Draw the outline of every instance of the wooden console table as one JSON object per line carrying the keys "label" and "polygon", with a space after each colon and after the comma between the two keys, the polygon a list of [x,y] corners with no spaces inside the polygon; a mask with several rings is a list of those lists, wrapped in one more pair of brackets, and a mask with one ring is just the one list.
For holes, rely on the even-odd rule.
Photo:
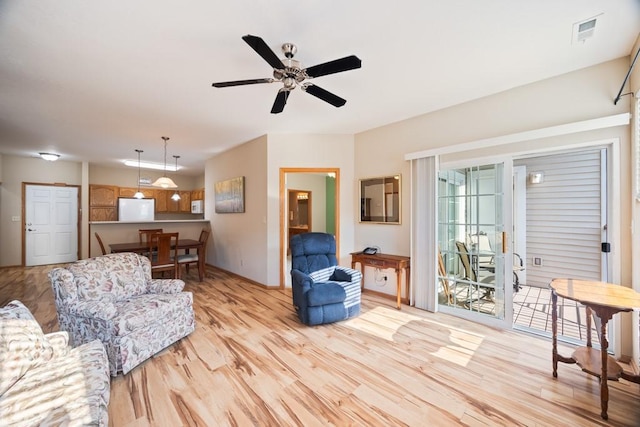
{"label": "wooden console table", "polygon": [[[576,364],[581,367],[583,371],[598,377],[600,381],[601,409],[601,417],[607,420],[608,400],[609,395],[607,381],[612,380],[616,381],[620,378],[636,383],[640,383],[640,375],[634,375],[623,370],[613,357],[609,356],[607,352],[608,346],[606,335],[608,321],[618,312],[627,312],[640,308],[640,294],[629,288],[613,284],[601,282],[573,279],[555,279],[549,284],[552,291],[552,331],[553,337],[552,346],[553,368],[553,376],[557,378],[557,368],[558,362]],[[557,300],[558,296],[578,302],[586,306],[587,347],[578,347],[570,357],[565,357],[558,354],[557,347]],[[598,333],[601,347],[600,351],[593,349],[591,339],[591,315],[592,311],[601,321],[601,327]]]}
{"label": "wooden console table", "polygon": [[365,266],[368,266],[383,269],[394,269],[396,273],[397,285],[397,309],[401,310],[401,285],[400,274],[403,269],[405,272],[405,287],[407,298],[409,298],[410,282],[410,257],[378,253],[374,254],[365,254],[361,252],[351,253],[352,259],[351,265],[355,270],[355,264],[360,262],[362,275],[362,287],[364,287],[364,276]]}

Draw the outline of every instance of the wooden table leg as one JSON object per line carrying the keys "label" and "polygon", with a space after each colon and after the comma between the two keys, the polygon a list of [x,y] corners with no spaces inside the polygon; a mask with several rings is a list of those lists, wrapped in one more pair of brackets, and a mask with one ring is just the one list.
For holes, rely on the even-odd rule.
{"label": "wooden table leg", "polygon": [[396,268],[395,273],[396,271],[397,289],[397,309],[401,311],[401,291],[400,270]]}
{"label": "wooden table leg", "polygon": [[599,336],[601,348],[601,369],[600,384],[601,406],[601,416],[604,420],[608,420],[608,401],[609,397],[608,382],[608,346],[609,344],[606,335],[608,321],[612,318],[612,314],[609,310],[592,307],[592,309],[601,321]]}
{"label": "wooden table leg", "polygon": [[[364,291],[365,287],[365,265],[362,263],[360,263],[360,270],[362,275],[361,282],[361,292]],[[352,269],[355,269],[355,264],[357,263],[352,262]]]}

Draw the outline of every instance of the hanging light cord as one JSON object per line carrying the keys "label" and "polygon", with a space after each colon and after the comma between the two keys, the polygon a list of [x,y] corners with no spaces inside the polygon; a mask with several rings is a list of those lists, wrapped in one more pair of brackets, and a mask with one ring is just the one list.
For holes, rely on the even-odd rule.
{"label": "hanging light cord", "polygon": [[136,149],[135,151],[137,152],[138,156],[138,193],[140,192],[140,180],[141,176],[140,169],[140,154],[144,151],[142,150]]}
{"label": "hanging light cord", "polygon": [[[174,194],[172,197],[173,200],[177,201],[181,199],[180,194],[179,196],[177,188],[174,192]],[[181,156],[175,155],[172,156],[175,158],[175,172],[177,172],[178,168],[177,170],[178,165],[177,164],[178,159]]]}
{"label": "hanging light cord", "polygon": [[167,151],[167,140],[171,139],[168,137],[163,136],[162,138],[164,141],[164,174],[165,178],[167,176],[166,169]]}

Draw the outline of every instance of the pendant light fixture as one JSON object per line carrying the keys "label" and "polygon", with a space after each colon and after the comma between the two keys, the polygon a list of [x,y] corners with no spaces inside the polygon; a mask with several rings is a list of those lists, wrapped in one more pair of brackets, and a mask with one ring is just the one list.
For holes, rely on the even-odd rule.
{"label": "pendant light fixture", "polygon": [[140,154],[144,151],[142,150],[136,149],[135,151],[137,152],[138,158],[138,177],[137,186],[138,190],[137,191],[134,195],[133,197],[139,199],[140,199],[144,198],[144,194],[140,191],[140,178],[141,180],[140,171]]}
{"label": "pendant light fixture", "polygon": [[163,136],[164,137],[160,137],[164,140],[164,176],[157,179],[152,185],[156,187],[169,188],[177,188],[177,186],[171,179],[166,176],[166,161],[167,141],[171,138]]}
{"label": "pendant light fixture", "polygon": [[[181,198],[177,190],[177,188],[171,198],[174,201],[179,201]],[[175,159],[175,168],[176,172],[178,170],[177,165],[178,158],[181,156],[174,155],[173,156]]]}

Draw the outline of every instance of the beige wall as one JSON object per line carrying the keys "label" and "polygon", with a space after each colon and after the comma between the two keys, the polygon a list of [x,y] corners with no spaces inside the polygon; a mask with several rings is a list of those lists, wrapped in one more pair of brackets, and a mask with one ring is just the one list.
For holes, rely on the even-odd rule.
{"label": "beige wall", "polygon": [[[404,154],[510,134],[630,112],[629,96],[616,105],[612,103],[628,70],[630,58],[626,57],[510,90],[477,100],[372,130],[356,135],[356,154],[355,173],[358,178],[401,172],[403,176],[403,223],[399,226],[368,224],[356,224],[355,246],[378,245],[386,252],[408,255],[410,250],[409,189],[410,163],[404,160]],[[630,126],[612,128],[485,149],[445,156],[444,159],[477,158],[492,159],[510,153],[606,139],[620,139],[619,170],[614,171],[620,178],[620,200],[611,209],[613,216],[610,220],[621,232],[618,257],[621,261],[621,268],[617,275],[623,283],[629,285],[631,278],[631,192],[631,159]],[[632,354],[628,324],[623,331],[625,346],[622,353]]]}
{"label": "beige wall", "polygon": [[[320,232],[326,232],[326,182],[325,175],[315,174],[294,174],[287,176],[287,188],[291,190],[306,190],[311,192],[311,209],[310,213],[311,219],[311,231]],[[288,205],[288,196],[286,202]]]}
{"label": "beige wall", "polygon": [[[267,209],[266,205],[267,195],[267,137],[263,136],[215,156],[207,161],[205,167],[205,187],[207,192],[205,212],[205,218],[210,220],[212,231],[211,238],[213,242],[207,255],[207,262],[211,264],[263,284],[268,284],[266,272],[268,259],[265,254],[267,246]],[[226,180],[241,176],[245,176],[245,213],[215,213],[214,196],[214,187],[216,182]]]}
{"label": "beige wall", "polygon": [[[82,185],[82,168],[80,163],[70,162],[59,160],[55,162],[48,162],[38,158],[32,158],[3,155],[1,160],[3,175],[3,180],[0,189],[0,240],[0,266],[11,266],[22,265],[22,183],[45,184],[63,183],[71,185]],[[15,217],[19,221],[13,221]]]}
{"label": "beige wall", "polygon": [[[636,199],[632,204],[632,222],[633,226],[631,244],[631,254],[632,260],[638,260],[640,257],[640,200]],[[634,68],[630,77],[629,88],[635,95],[634,101],[637,102],[640,97],[640,56],[636,61]],[[632,262],[632,280],[633,286],[636,291],[640,291],[640,263],[636,262]],[[640,339],[636,335],[633,345],[634,349],[633,359],[640,366]],[[637,174],[640,167],[640,159],[637,145],[635,150],[633,150],[632,163],[636,169],[631,169]],[[640,328],[640,318],[638,312],[634,310],[632,318],[633,320],[632,324]],[[640,36],[639,36],[632,50],[631,59],[640,49]],[[632,196],[640,194],[640,188],[637,181],[632,188]],[[640,136],[637,132],[632,135],[636,144],[640,144]],[[640,111],[635,111],[636,116]]]}
{"label": "beige wall", "polygon": [[[268,256],[269,260],[268,269],[269,284],[279,285],[280,275],[279,267],[280,259],[279,223],[280,217],[279,194],[279,174],[280,168],[338,168],[340,172],[339,205],[339,218],[335,218],[337,224],[339,220],[339,248],[338,261],[340,265],[350,266],[350,252],[353,252],[353,239],[355,216],[354,203],[356,186],[353,170],[355,160],[354,155],[354,137],[350,135],[285,134],[269,134],[268,139],[268,225],[269,236]],[[290,273],[285,269],[285,275]]]}
{"label": "beige wall", "polygon": [[[640,56],[636,61],[634,68],[630,76],[629,83],[629,90],[634,93],[636,97],[640,97]],[[640,49],[640,35],[639,35],[633,48],[631,52],[631,60],[633,60],[634,56]]]}
{"label": "beige wall", "polygon": [[218,214],[214,213],[213,194],[207,200],[205,219],[210,219],[213,231],[214,249],[206,255],[209,263],[268,286],[278,286],[280,282],[280,235],[279,174],[280,168],[341,168],[340,205],[341,263],[346,266],[350,262],[348,254],[353,248],[353,224],[354,220],[353,199],[354,180],[353,175],[353,137],[349,135],[268,135],[256,139],[207,160],[205,175],[206,188],[212,190],[215,182],[239,176],[245,176],[246,211],[242,214]]}
{"label": "beige wall", "polygon": [[[113,185],[121,187],[137,187],[138,176],[138,172],[136,168],[115,168],[93,165],[91,165],[89,172],[89,183],[94,184]],[[203,175],[195,176],[191,176],[177,175],[168,171],[167,176],[171,178],[178,186],[180,190],[195,190],[203,187]],[[162,171],[157,171],[143,170],[141,173],[141,178],[148,178],[153,182],[164,174]]]}
{"label": "beige wall", "polygon": [[[48,162],[39,158],[2,155],[0,159],[1,182],[0,189],[0,254],[0,267],[22,265],[22,183],[50,184],[59,183],[82,186],[81,193],[81,208],[83,212],[88,212],[88,183],[135,187],[137,180],[137,169],[111,168],[61,160],[54,162]],[[172,176],[179,186],[188,190],[203,188],[204,184],[204,175],[194,177],[190,176]],[[81,227],[81,258],[89,255],[89,227],[85,214]],[[189,213],[179,216],[166,214],[157,219],[194,219]],[[163,174],[160,171],[149,174],[155,179]],[[13,221],[14,217],[18,217],[19,221]]]}

